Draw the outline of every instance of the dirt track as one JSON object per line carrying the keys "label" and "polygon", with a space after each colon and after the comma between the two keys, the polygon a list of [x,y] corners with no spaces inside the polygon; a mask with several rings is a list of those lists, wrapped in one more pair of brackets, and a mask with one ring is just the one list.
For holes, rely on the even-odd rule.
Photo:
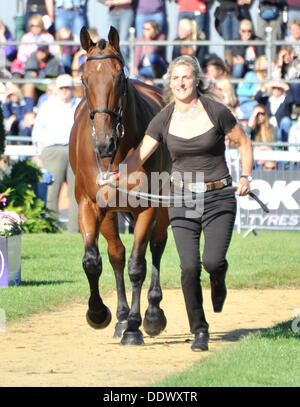
{"label": "dirt track", "polygon": [[[36,386],[40,387],[49,386],[113,387],[144,386],[171,373],[183,370],[201,358],[211,355],[214,350],[233,343],[243,336],[256,329],[270,327],[280,322],[291,319],[293,310],[300,307],[300,290],[245,290],[241,291],[229,290],[223,313],[213,314],[209,291],[204,289],[204,303],[207,319],[210,324],[210,338],[209,352],[195,353],[190,350],[192,336],[189,332],[182,294],[179,290],[165,290],[162,305],[168,321],[167,329],[158,337],[152,339],[144,335],[145,345],[140,347],[121,346],[118,339],[113,339],[115,322],[116,294],[105,297],[105,303],[112,310],[113,320],[109,327],[102,331],[96,331],[89,327],[85,320],[86,304],[73,304],[63,309],[49,313],[44,313],[7,325],[5,332],[0,332],[1,351],[0,356],[0,368],[1,386],[15,387]],[[143,314],[146,307],[146,291],[143,291],[142,304]]]}

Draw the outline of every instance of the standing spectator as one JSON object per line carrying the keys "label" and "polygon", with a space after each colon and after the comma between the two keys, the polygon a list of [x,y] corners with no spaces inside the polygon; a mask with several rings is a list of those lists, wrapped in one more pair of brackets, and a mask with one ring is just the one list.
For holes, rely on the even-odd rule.
{"label": "standing spectator", "polygon": [[79,42],[80,36],[80,31],[83,25],[88,28],[87,7],[87,0],[49,0],[53,9],[54,7],[54,15],[55,31],[63,27],[68,28],[71,30],[75,40]]}
{"label": "standing spectator", "polygon": [[196,20],[187,18],[183,18],[179,20],[178,27],[178,36],[174,39],[177,40],[182,41],[182,44],[173,46],[172,59],[174,59],[179,56],[185,54],[197,57],[201,65],[204,59],[204,54],[205,50],[203,46],[191,45],[185,45],[184,42],[192,41],[196,41],[200,39],[198,35],[197,29],[197,25]]}
{"label": "standing spectator", "polygon": [[153,41],[153,45],[137,45],[135,48],[134,63],[135,61],[134,70],[134,75],[138,77],[142,76],[146,78],[161,78],[164,73],[166,73],[167,68],[167,64],[165,55],[165,47],[160,45],[155,45],[155,40],[165,40],[165,35],[161,33],[161,29],[159,25],[153,20],[149,20],[144,23],[144,32],[143,36],[138,38],[138,40],[143,41]]}
{"label": "standing spectator", "polygon": [[[109,13],[110,25],[114,26],[118,30],[120,41],[127,41],[129,37],[129,28],[134,26],[134,0],[105,0],[103,4],[109,7]],[[129,61],[129,50],[128,46],[120,46],[121,53],[127,65]]]}
{"label": "standing spectator", "polygon": [[165,0],[137,0],[136,15],[135,19],[136,37],[138,38],[143,35],[143,31],[144,23],[149,20],[154,20],[161,28],[163,34],[167,37],[168,32],[165,3]]}
{"label": "standing spectator", "polygon": [[287,142],[288,138],[289,131],[291,126],[291,117],[292,109],[294,102],[293,95],[288,84],[282,81],[274,80],[266,83],[264,87],[256,94],[255,98],[259,104],[262,104],[266,106],[268,114],[270,118],[270,124],[276,128],[276,140],[278,141]]}
{"label": "standing spectator", "polygon": [[[58,59],[57,59],[49,52],[48,45],[39,45],[37,51],[32,53],[25,65],[25,78],[32,79],[39,78],[43,79],[46,78],[55,78],[62,72],[62,68]],[[39,96],[46,91],[46,87],[44,84],[34,83],[28,81],[24,85],[24,95],[33,98],[37,102]]]}
{"label": "standing spectator", "polygon": [[15,45],[7,44],[6,43],[14,40],[8,28],[4,25],[3,21],[0,20],[0,43],[2,43],[1,47],[0,52],[2,51],[5,58],[5,66],[8,70],[11,64],[11,63],[15,58],[17,53],[17,49]]}
{"label": "standing spectator", "polygon": [[31,121],[33,112],[34,105],[34,101],[32,98],[24,97],[20,89],[17,85],[13,84],[8,84],[6,91],[6,99],[3,105],[3,112],[5,128],[7,134],[15,136],[19,135],[24,136],[30,136],[32,130],[33,122]]}
{"label": "standing spectator", "polygon": [[[22,36],[17,55],[17,59],[22,63],[24,68],[26,62],[33,52],[37,51],[38,44],[42,42],[48,43],[50,44],[54,42],[54,38],[53,35],[45,31],[43,20],[41,15],[35,14],[30,18],[29,23],[30,30]],[[50,52],[53,53],[55,49],[54,45],[50,45]]]}
{"label": "standing spectator", "polygon": [[[216,8],[215,13],[215,26],[217,31],[221,37],[225,40],[234,40],[238,36],[239,32],[239,21],[244,18],[251,20],[248,6],[249,6],[252,0],[229,0],[221,1],[219,0],[220,5]],[[224,53],[224,57],[228,65],[231,66],[232,64],[232,54],[230,46],[226,44]]]}
{"label": "standing spectator", "polygon": [[[272,28],[271,39],[273,41],[279,40],[283,40],[284,36],[283,14],[283,10],[287,4],[285,0],[259,0],[259,12],[257,16],[257,35],[262,38],[266,38],[266,27],[269,26]],[[272,61],[275,61],[277,53],[276,47],[272,47],[271,51],[271,55]]]}
{"label": "standing spectator", "polygon": [[53,184],[48,186],[47,199],[47,207],[52,210],[58,212],[58,203],[59,193],[63,182],[67,181],[70,201],[68,231],[72,233],[78,231],[77,206],[74,195],[74,176],[69,161],[69,140],[70,132],[74,122],[74,113],[81,99],[73,97],[73,90],[72,77],[67,74],[59,75],[56,81],[56,85],[58,89],[58,96],[45,101],[40,108],[38,112],[32,135],[33,141],[40,153],[39,164],[40,166],[53,174],[55,180]]}
{"label": "standing spectator", "polygon": [[[252,45],[236,45],[232,47],[233,60],[232,75],[233,78],[240,78],[244,77],[247,72],[254,70],[255,62],[258,56],[262,55],[264,52],[264,47],[260,46],[256,46]],[[249,41],[260,40],[253,32],[253,26],[251,20],[244,19],[240,21],[239,35],[235,40],[240,40],[246,43]]]}

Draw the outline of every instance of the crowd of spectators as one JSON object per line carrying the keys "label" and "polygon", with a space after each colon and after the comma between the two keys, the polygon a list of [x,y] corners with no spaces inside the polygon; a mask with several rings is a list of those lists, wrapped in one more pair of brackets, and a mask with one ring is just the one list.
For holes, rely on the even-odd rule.
{"label": "crowd of spectators", "polygon": [[[192,55],[199,60],[207,79],[207,84],[234,113],[253,141],[267,142],[274,141],[288,141],[299,142],[300,83],[290,84],[286,82],[300,78],[300,6],[298,1],[288,0],[259,0],[259,11],[255,25],[250,12],[253,0],[220,1],[216,0],[167,0],[178,2],[177,34],[173,39],[181,42],[173,47],[172,59],[184,54]],[[79,38],[80,28],[85,24],[88,28],[87,9],[87,0],[49,0],[45,1],[27,0],[26,29],[17,47],[8,43],[14,39],[4,22],[0,20],[0,62],[1,76],[7,80],[2,83],[1,99],[7,133],[17,135],[31,135],[36,116],[43,102],[56,94],[55,79],[63,73],[73,76],[74,93],[75,97],[83,97],[82,88],[79,79],[85,63],[86,53],[79,45],[73,45]],[[165,45],[157,45],[155,41],[168,39],[168,23],[165,0],[97,0],[107,6],[110,23],[118,29],[121,41],[128,40],[130,27],[134,27],[137,40],[151,41],[154,45],[139,45],[135,46],[134,66],[130,67],[128,47],[122,45],[121,50],[126,64],[135,77],[152,84],[164,77],[168,64]],[[212,26],[224,40],[239,40],[246,43],[241,45],[225,45],[223,57],[211,53],[208,46],[200,45],[202,40],[210,40]],[[273,38],[295,43],[277,48],[272,46],[271,62],[267,59],[265,45],[254,45],[248,42],[265,38],[265,28],[272,25]],[[94,41],[100,39],[96,27],[88,27]],[[29,79],[21,85],[6,82],[10,79]],[[56,45],[55,41],[72,41],[72,45]],[[37,80],[46,78],[54,80],[48,84]],[[210,12],[213,3],[217,5],[213,17]],[[232,79],[246,79],[236,84]],[[196,40],[200,41],[198,45],[187,43]],[[268,66],[271,66],[271,78],[268,74]],[[216,20],[210,25],[211,16]]]}

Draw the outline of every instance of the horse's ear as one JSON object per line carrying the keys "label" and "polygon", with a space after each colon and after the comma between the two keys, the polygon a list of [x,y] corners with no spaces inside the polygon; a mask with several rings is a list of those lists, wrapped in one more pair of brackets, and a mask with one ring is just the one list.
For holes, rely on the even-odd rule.
{"label": "horse's ear", "polygon": [[93,41],[92,41],[89,33],[86,27],[84,25],[81,29],[80,34],[80,41],[83,49],[88,52],[89,48],[94,45],[95,45]]}
{"label": "horse's ear", "polygon": [[119,46],[119,36],[118,32],[115,27],[111,26],[110,25],[110,30],[108,35],[108,39],[111,46],[112,46],[118,51],[120,51]]}

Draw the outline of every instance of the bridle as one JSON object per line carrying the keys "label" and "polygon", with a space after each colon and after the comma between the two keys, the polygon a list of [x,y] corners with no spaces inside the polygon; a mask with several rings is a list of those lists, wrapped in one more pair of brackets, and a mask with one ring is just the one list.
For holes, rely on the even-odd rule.
{"label": "bridle", "polygon": [[[99,157],[99,153],[96,147],[96,132],[95,127],[93,121],[96,113],[104,113],[108,114],[116,119],[117,123],[115,127],[115,134],[117,134],[118,144],[123,137],[124,133],[123,116],[127,93],[127,81],[123,71],[123,76],[122,80],[123,82],[122,97],[122,101],[118,111],[116,111],[104,108],[105,109],[94,109],[92,110],[89,108],[87,99],[86,97],[88,111],[92,125],[92,135],[94,142],[94,146],[96,157],[97,164],[100,174],[101,178],[106,179],[110,171],[116,154],[117,148],[112,157],[105,175],[103,172],[101,166]],[[114,54],[104,54],[106,55],[95,56],[91,56],[87,58],[86,62],[93,60],[113,59],[117,59],[121,63],[122,67],[122,72],[124,67],[124,63],[122,57],[118,55]]]}

